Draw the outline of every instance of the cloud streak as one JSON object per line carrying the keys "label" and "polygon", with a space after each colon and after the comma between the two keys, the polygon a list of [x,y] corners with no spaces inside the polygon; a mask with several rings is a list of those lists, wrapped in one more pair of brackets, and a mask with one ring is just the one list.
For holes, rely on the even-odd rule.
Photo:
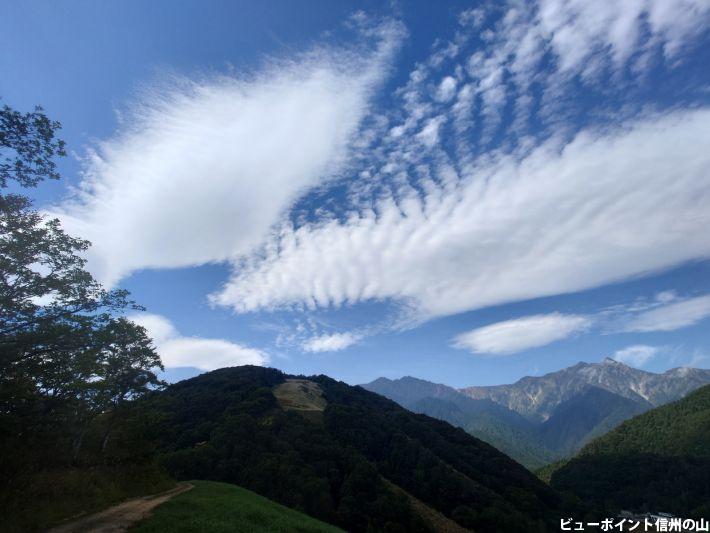
{"label": "cloud streak", "polygon": [[342,333],[328,334],[314,337],[305,341],[302,345],[302,349],[307,352],[317,353],[320,352],[333,352],[343,350],[359,342],[362,336],[348,332]]}
{"label": "cloud streak", "polygon": [[694,325],[710,316],[710,295],[705,295],[671,303],[643,312],[632,317],[622,326],[621,331],[632,332],[671,331]]}
{"label": "cloud streak", "polygon": [[184,267],[226,260],[249,252],[267,236],[269,230],[303,192],[338,175],[346,167],[351,141],[369,110],[371,96],[385,76],[404,31],[396,23],[387,23],[366,29],[362,44],[349,49],[319,48],[292,61],[275,61],[254,76],[218,76],[197,80],[180,79],[148,89],[127,113],[119,134],[100,143],[87,158],[83,180],[76,197],[53,209],[68,230],[93,242],[89,257],[89,267],[103,283],[113,284],[134,271],[146,268]]}
{"label": "cloud streak", "polygon": [[454,340],[454,347],[468,350],[475,354],[485,354],[497,356],[508,355],[529,349],[544,346],[556,341],[561,340],[588,329],[592,325],[592,320],[586,316],[552,313],[550,314],[529,316],[495,323],[460,334]]}

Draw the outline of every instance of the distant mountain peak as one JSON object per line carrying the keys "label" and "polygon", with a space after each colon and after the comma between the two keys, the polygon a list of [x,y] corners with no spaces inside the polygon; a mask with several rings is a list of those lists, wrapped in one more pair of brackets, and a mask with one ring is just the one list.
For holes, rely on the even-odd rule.
{"label": "distant mountain peak", "polygon": [[689,367],[675,367],[664,372],[664,375],[672,376],[677,377],[687,377],[696,374],[706,372],[710,373],[710,371],[706,370]]}
{"label": "distant mountain peak", "polygon": [[458,390],[447,386],[408,376],[397,379],[379,378],[362,387],[386,397],[415,412],[427,414],[463,428],[527,465],[537,466],[573,452],[590,439],[607,431],[622,421],[656,406],[677,400],[706,383],[710,383],[710,370],[679,367],[660,374],[643,371],[607,357],[598,362],[579,362],[573,366],[540,376],[527,376],[510,385],[471,387]]}
{"label": "distant mountain peak", "polygon": [[461,389],[464,394],[476,399],[489,399],[517,412],[533,421],[544,421],[550,416],[557,405],[578,394],[586,387],[591,385],[604,389],[632,400],[657,406],[681,398],[705,383],[710,383],[710,370],[690,368],[676,368],[660,374],[649,372],[632,367],[608,357],[597,363],[579,362],[573,366],[537,377],[525,377],[510,385],[488,386],[474,386]]}

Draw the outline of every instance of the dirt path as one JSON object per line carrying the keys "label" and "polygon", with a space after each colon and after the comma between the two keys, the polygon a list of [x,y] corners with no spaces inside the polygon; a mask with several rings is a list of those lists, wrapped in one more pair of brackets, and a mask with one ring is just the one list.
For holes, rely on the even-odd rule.
{"label": "dirt path", "polygon": [[100,512],[73,521],[67,524],[53,528],[47,533],[119,533],[124,532],[131,526],[147,517],[154,508],[175,496],[194,488],[190,483],[180,483],[177,487],[162,493],[129,500]]}

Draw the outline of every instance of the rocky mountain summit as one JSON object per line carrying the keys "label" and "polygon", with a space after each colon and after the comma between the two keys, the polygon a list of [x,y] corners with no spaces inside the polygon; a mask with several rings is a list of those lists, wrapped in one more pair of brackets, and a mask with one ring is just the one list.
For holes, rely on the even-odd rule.
{"label": "rocky mountain summit", "polygon": [[517,412],[531,421],[545,421],[550,417],[557,406],[580,393],[590,386],[598,387],[643,404],[648,403],[650,407],[656,407],[681,398],[701,386],[710,382],[710,370],[684,367],[672,369],[660,374],[653,373],[630,367],[611,358],[607,358],[599,363],[587,363],[581,362],[573,366],[538,377],[526,376],[513,384],[494,386],[475,386],[463,388],[459,391],[472,399],[488,399]]}

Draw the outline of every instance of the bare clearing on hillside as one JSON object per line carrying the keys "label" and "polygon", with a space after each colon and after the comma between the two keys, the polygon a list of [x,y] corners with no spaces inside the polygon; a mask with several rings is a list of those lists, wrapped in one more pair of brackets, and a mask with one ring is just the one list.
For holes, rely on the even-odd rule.
{"label": "bare clearing on hillside", "polygon": [[325,408],[327,404],[323,394],[322,390],[318,384],[312,381],[304,379],[287,379],[285,382],[277,386],[272,390],[282,408],[286,410],[303,411],[315,411],[322,412]]}

